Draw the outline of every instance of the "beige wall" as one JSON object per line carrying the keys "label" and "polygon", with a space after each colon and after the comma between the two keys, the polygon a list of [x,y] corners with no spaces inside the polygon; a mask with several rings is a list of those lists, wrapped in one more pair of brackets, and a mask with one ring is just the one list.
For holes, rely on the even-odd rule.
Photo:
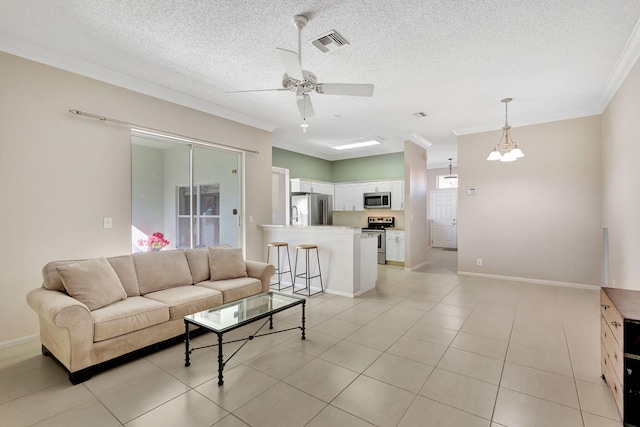
{"label": "beige wall", "polygon": [[[501,130],[458,137],[459,196],[458,253],[458,270],[464,272],[578,284],[600,285],[600,259],[601,207],[600,115],[515,128],[511,132],[527,157],[511,163],[491,162],[485,160],[491,148],[500,139]],[[466,195],[467,188],[477,188],[477,196]],[[478,258],[484,259],[481,268],[475,264]]]}
{"label": "beige wall", "polygon": [[608,285],[612,286],[640,290],[640,198],[637,187],[640,177],[640,62],[636,62],[602,116],[602,134],[603,190],[604,194],[603,207],[603,225],[609,228],[609,266]]}
{"label": "beige wall", "polygon": [[405,254],[405,268],[413,269],[427,262],[427,257],[429,245],[427,211],[427,179],[426,150],[412,142],[405,141],[404,157],[405,165]]}
{"label": "beige wall", "polygon": [[[254,222],[247,224],[247,259],[262,259],[262,233],[257,224],[270,223],[271,205],[271,134],[267,132],[64,71],[6,54],[0,53],[0,190],[2,205],[0,212],[0,234],[3,243],[0,259],[0,325],[0,344],[38,333],[37,316],[25,303],[25,294],[42,283],[40,268],[50,260],[108,256],[130,253],[131,198],[130,131],[128,127],[72,115],[68,109],[78,109],[188,136],[260,151],[260,155],[246,154],[246,215],[252,215]],[[103,217],[113,217],[113,229],[102,228]]]}

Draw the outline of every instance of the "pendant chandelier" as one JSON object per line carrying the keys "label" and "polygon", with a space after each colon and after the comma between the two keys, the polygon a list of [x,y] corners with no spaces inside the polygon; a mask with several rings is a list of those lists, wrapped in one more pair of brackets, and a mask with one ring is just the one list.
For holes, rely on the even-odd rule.
{"label": "pendant chandelier", "polygon": [[452,175],[452,163],[451,163],[453,158],[449,158],[449,175],[443,178],[446,179],[452,179],[457,178],[457,175],[455,176]]}
{"label": "pendant chandelier", "polygon": [[507,108],[508,104],[513,98],[505,98],[500,101],[505,104],[505,125],[503,128],[503,133],[501,138],[497,145],[495,145],[487,160],[491,161],[498,160],[505,162],[509,162],[517,160],[519,158],[524,157],[524,153],[519,148],[516,142],[511,138],[510,133],[511,126],[508,125]]}

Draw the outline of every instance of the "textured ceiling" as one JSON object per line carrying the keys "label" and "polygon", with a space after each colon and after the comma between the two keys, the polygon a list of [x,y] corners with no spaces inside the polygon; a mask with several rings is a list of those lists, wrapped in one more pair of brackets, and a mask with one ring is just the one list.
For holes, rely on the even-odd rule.
{"label": "textured ceiling", "polygon": [[[332,160],[401,151],[405,140],[416,132],[430,142],[428,167],[445,167],[448,157],[456,157],[456,134],[499,129],[504,121],[503,97],[515,99],[509,106],[509,122],[515,126],[601,113],[640,52],[640,0],[471,0],[467,1],[437,0],[370,1],[336,0],[313,1],[287,0],[183,1],[169,0],[75,0],[0,0],[0,49],[12,53],[273,131],[274,146]],[[304,135],[293,92],[224,93],[232,90],[278,88],[284,72],[274,48],[297,50],[297,32],[291,21],[295,14],[305,14],[310,20],[303,32],[302,67],[317,74],[319,82],[375,84],[373,98],[311,94],[316,115],[308,119],[309,129]],[[338,31],[351,44],[325,55],[306,41],[332,30]],[[386,140],[379,147],[339,152],[329,146],[374,134]],[[418,119],[412,114],[422,111],[429,115]],[[528,141],[517,140],[525,152]]]}

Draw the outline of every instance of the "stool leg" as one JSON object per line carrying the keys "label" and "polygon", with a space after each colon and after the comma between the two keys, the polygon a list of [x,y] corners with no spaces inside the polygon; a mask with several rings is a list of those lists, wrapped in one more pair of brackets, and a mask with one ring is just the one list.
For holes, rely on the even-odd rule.
{"label": "stool leg", "polygon": [[310,274],[310,260],[309,256],[310,251],[306,249],[306,277],[305,275],[306,283],[306,287],[307,293],[309,297],[311,296],[310,283],[311,283]]}
{"label": "stool leg", "polygon": [[298,250],[296,247],[296,253],[295,260],[294,271],[292,287],[292,293],[295,293],[295,279],[297,278],[297,274],[298,256]]}
{"label": "stool leg", "polygon": [[288,247],[286,248],[287,254],[289,269],[289,271],[292,281],[291,280],[292,286],[292,294],[295,286],[295,280],[293,275],[292,272],[289,253]]}
{"label": "stool leg", "polygon": [[319,277],[321,286],[321,292],[324,292],[324,288],[323,285],[321,271],[320,266],[319,251],[317,247],[316,249],[317,261]]}
{"label": "stool leg", "polygon": [[281,275],[282,277],[281,271],[280,252],[280,247],[277,247],[277,257],[278,269],[277,267],[278,275],[278,291],[280,291],[281,287]]}

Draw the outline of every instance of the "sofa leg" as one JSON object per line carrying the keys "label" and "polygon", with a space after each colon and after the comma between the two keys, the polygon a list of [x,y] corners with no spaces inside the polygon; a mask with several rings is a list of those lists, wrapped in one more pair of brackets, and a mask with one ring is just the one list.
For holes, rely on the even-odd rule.
{"label": "sofa leg", "polygon": [[43,345],[41,345],[41,350],[43,355],[46,356],[51,356],[51,352]]}
{"label": "sofa leg", "polygon": [[79,371],[75,372],[70,372],[69,375],[69,381],[74,385],[76,385],[88,380],[91,379],[92,375],[92,371],[89,369]]}

